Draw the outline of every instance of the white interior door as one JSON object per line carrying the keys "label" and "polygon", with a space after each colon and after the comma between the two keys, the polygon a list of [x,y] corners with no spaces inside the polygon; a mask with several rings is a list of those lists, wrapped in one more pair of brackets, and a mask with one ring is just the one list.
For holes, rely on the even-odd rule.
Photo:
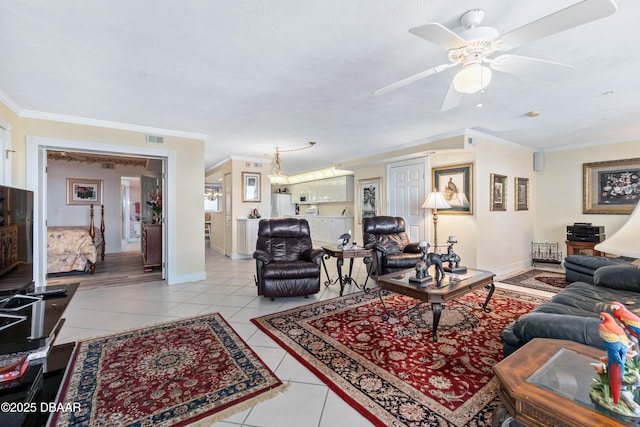
{"label": "white interior door", "polygon": [[425,239],[425,210],[420,207],[426,198],[425,187],[426,158],[421,158],[400,162],[392,163],[387,166],[387,181],[388,185],[387,192],[387,214],[390,216],[398,216],[404,218],[406,224],[408,236],[411,242],[415,242]]}

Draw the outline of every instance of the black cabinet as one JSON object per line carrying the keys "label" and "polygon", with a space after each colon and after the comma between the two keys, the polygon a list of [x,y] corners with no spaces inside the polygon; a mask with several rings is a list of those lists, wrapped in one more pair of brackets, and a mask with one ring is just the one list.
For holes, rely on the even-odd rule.
{"label": "black cabinet", "polygon": [[48,408],[54,404],[75,345],[71,343],[54,346],[54,342],[64,322],[63,315],[79,284],[49,286],[46,290],[66,289],[65,295],[44,299],[11,314],[27,317],[24,321],[0,331],[0,355],[15,354],[17,353],[31,355],[28,369],[22,376],[19,383],[10,388],[0,389],[0,401],[3,405],[3,411],[0,411],[0,423],[3,427],[20,426],[45,426],[50,414]]}

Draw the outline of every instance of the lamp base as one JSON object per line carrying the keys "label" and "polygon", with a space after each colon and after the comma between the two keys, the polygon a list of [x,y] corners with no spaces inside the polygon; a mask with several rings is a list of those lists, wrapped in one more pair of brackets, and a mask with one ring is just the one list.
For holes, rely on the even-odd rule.
{"label": "lamp base", "polygon": [[429,275],[426,275],[425,277],[419,278],[415,276],[410,277],[409,280],[410,283],[421,285],[432,281],[433,279],[433,277]]}
{"label": "lamp base", "polygon": [[467,267],[459,267],[449,268],[448,266],[444,266],[443,268],[445,272],[447,272],[453,274],[466,274],[467,272]]}

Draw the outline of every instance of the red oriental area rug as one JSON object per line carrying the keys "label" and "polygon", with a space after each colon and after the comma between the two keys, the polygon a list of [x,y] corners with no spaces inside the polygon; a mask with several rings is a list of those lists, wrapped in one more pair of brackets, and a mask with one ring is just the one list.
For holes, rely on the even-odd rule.
{"label": "red oriental area rug", "polygon": [[531,269],[524,272],[499,280],[500,282],[528,288],[553,292],[558,292],[570,284],[566,281],[564,272],[554,272],[537,269]]}
{"label": "red oriental area rug", "polygon": [[273,396],[284,389],[283,384],[246,344],[218,313],[78,342],[73,356],[72,365],[63,386],[61,402],[80,405],[80,410],[75,412],[58,412],[53,424],[59,426],[127,426],[131,425],[182,426],[199,422],[206,425],[248,408],[260,401]]}
{"label": "red oriental area rug", "polygon": [[[424,305],[386,321],[377,290],[357,293],[257,318],[251,320],[325,382],[340,396],[377,426],[490,426],[493,408],[497,405],[496,393],[498,382],[491,369],[502,357],[501,331],[512,321],[546,299],[538,297],[497,289],[488,306],[493,310],[488,314],[478,307],[486,297],[486,291],[475,291],[449,304],[443,309],[438,330],[439,342],[433,343],[431,333],[432,311]],[[418,301],[409,297],[383,292],[387,307],[400,314],[414,306]]]}

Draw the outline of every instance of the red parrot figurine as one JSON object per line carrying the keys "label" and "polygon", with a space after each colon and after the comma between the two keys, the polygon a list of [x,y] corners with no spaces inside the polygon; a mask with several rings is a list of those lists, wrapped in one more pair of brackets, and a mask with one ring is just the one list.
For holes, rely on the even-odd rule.
{"label": "red parrot figurine", "polygon": [[624,373],[626,355],[629,345],[629,341],[624,330],[609,313],[601,312],[600,315],[601,324],[598,326],[599,334],[603,340],[607,351],[607,361],[609,380],[609,385],[614,404],[618,403],[622,387],[622,380]]}
{"label": "red parrot figurine", "polygon": [[637,339],[640,335],[640,318],[634,313],[630,311],[622,304],[618,302],[612,301],[610,305],[614,315],[616,319],[621,322],[630,334]]}

